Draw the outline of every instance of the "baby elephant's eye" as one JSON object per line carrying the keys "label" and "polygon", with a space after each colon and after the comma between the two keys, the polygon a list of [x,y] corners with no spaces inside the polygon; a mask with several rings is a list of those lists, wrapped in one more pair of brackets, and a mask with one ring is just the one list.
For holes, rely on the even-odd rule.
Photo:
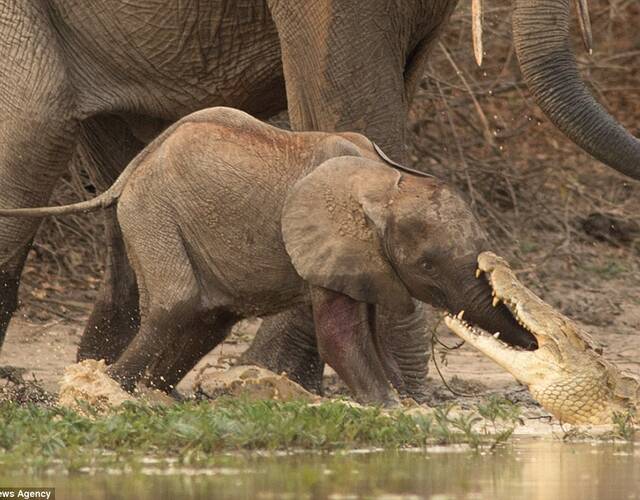
{"label": "baby elephant's eye", "polygon": [[429,259],[424,258],[420,262],[420,267],[425,271],[429,272],[433,272],[435,269],[433,262]]}

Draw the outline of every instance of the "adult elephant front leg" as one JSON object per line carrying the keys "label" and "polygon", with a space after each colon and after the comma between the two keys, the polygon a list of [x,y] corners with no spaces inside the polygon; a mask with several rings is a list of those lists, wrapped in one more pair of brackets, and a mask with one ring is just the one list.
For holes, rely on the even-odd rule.
{"label": "adult elephant front leg", "polygon": [[[64,66],[49,27],[40,22],[32,2],[12,2],[0,8],[0,26],[5,35],[0,40],[0,207],[24,207],[45,204],[48,200],[54,185],[66,168],[72,154],[78,123]],[[6,218],[0,224],[0,345],[4,337],[10,320],[17,307],[17,293],[20,276],[30,245],[38,226],[38,221]]]}
{"label": "adult elephant front leg", "polygon": [[241,365],[257,365],[271,370],[277,373],[286,373],[291,379],[310,391],[322,394],[322,379],[324,364],[320,358],[318,351],[314,329],[312,313],[308,306],[299,306],[276,315],[265,318],[252,344],[236,362]]}
{"label": "adult elephant front leg", "polygon": [[[408,106],[405,89],[404,73],[412,37],[412,21],[406,19],[412,13],[390,12],[388,1],[356,2],[345,0],[326,0],[315,2],[300,2],[292,0],[270,0],[269,3],[280,39],[289,113],[292,126],[295,130],[350,131],[363,133],[378,143],[394,158],[402,159]],[[404,8],[400,4],[417,4],[421,2],[395,2],[395,11]],[[395,33],[401,24],[403,33]]]}

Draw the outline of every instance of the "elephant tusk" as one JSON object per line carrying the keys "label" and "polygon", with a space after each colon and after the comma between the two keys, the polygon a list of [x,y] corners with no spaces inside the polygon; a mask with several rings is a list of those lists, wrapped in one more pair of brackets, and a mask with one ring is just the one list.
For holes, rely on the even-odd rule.
{"label": "elephant tusk", "polygon": [[472,5],[471,9],[472,15],[472,37],[475,60],[478,66],[482,66],[483,56],[482,25],[482,0],[472,0]]}
{"label": "elephant tusk", "polygon": [[589,54],[593,53],[591,21],[589,11],[588,0],[575,0],[580,30],[585,48]]}

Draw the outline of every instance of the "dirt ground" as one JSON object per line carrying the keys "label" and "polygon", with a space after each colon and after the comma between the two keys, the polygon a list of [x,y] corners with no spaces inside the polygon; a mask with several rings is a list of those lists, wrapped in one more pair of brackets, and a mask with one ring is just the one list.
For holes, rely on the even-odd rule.
{"label": "dirt ground", "polygon": [[[518,238],[496,238],[497,252],[508,256],[518,269],[521,279],[555,307],[576,320],[605,348],[605,356],[620,367],[640,376],[640,292],[640,261],[638,251],[638,236],[631,227],[623,241],[604,238],[577,219],[570,221],[569,237],[543,224],[533,224]],[[21,306],[10,326],[0,357],[0,367],[9,365],[25,369],[24,379],[34,379],[47,391],[56,392],[65,367],[74,362],[78,343],[99,284],[100,271],[92,252],[70,258],[71,264],[49,258],[49,254],[41,251],[38,242],[28,261],[21,290]],[[506,372],[467,345],[450,351],[437,344],[430,368],[431,403],[456,401],[462,404],[474,402],[478,397],[493,393],[503,394],[523,404],[526,414],[534,418],[544,413],[530,400],[527,392]],[[240,324],[231,337],[200,362],[177,388],[184,394],[190,394],[193,388],[195,373],[207,363],[223,369],[246,348],[259,324],[258,319]],[[589,165],[597,174],[590,178],[589,188],[594,193],[613,182],[609,173],[591,161]],[[638,222],[638,188],[634,185],[632,202],[617,212],[625,222]],[[328,394],[345,394],[346,389],[328,368],[325,375]],[[442,344],[453,347],[460,342],[440,324],[436,330]],[[458,394],[453,393],[444,384],[434,364],[436,359],[446,383]],[[50,222],[43,228],[42,237],[50,237],[47,233],[56,222]],[[434,323],[438,323],[439,313],[433,310]]]}
{"label": "dirt ground", "polygon": [[[411,165],[437,174],[458,186],[491,236],[495,252],[505,256],[519,272],[521,279],[552,305],[581,323],[605,348],[605,356],[619,366],[640,376],[640,183],[623,178],[579,150],[549,124],[530,99],[520,79],[510,37],[510,3],[497,1],[485,14],[487,31],[485,64],[478,69],[472,59],[468,12],[461,7],[434,53],[416,96],[410,115],[409,156]],[[0,364],[26,368],[25,377],[34,377],[53,392],[65,366],[73,362],[78,341],[101,279],[103,256],[101,215],[46,220],[29,257],[21,290],[21,307],[10,326],[0,357]],[[632,18],[640,20],[638,2],[591,1],[595,46],[593,57],[586,55],[575,38],[579,66],[596,96],[637,137],[640,108],[640,47]],[[526,395],[511,376],[468,346],[448,352],[439,346],[435,349],[445,380],[463,392],[500,392],[527,400]],[[256,325],[254,321],[200,362],[223,365],[245,348]],[[91,185],[91,178],[74,172],[57,191],[54,204],[94,196],[83,189]],[[445,388],[431,360],[431,373],[434,401],[457,398]],[[453,346],[458,342],[441,325],[438,329],[442,343]],[[192,374],[178,388],[188,393],[194,384]],[[332,374],[327,373],[332,391],[342,390]]]}
{"label": "dirt ground", "polygon": [[[613,277],[608,265],[590,273],[586,281],[567,277],[563,258],[551,257],[544,263],[549,272],[542,287],[536,287],[545,299],[579,321],[605,348],[606,357],[620,367],[640,376],[640,340],[637,329],[640,324],[639,273],[617,272]],[[37,380],[39,385],[51,392],[56,392],[65,367],[74,362],[78,343],[90,306],[90,302],[85,303],[85,313],[79,313],[81,301],[71,301],[77,308],[76,315],[66,319],[62,317],[40,320],[32,313],[39,310],[29,304],[39,295],[35,289],[19,314],[12,322],[0,358],[0,366],[10,365],[26,369],[23,378]],[[432,404],[448,401],[470,402],[481,396],[493,393],[503,394],[537,414],[526,392],[509,374],[469,346],[448,350],[437,344],[430,366]],[[203,359],[177,388],[185,395],[192,393],[195,375],[207,363],[224,369],[246,348],[260,321],[255,320],[241,323],[229,339]],[[345,393],[345,389],[329,367],[325,373],[328,394]],[[621,250],[598,244],[595,254],[599,263],[604,256],[612,260]],[[454,346],[460,342],[441,325],[436,330],[440,341],[447,346]],[[436,360],[446,382],[457,394],[452,393],[444,384],[434,364]],[[437,322],[440,313],[434,310],[433,315]]]}

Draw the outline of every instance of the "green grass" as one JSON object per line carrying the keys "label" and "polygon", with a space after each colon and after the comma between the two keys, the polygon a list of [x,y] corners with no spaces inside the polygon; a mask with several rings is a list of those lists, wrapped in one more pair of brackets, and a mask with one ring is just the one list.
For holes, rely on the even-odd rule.
{"label": "green grass", "polygon": [[634,441],[636,431],[635,424],[637,420],[634,412],[614,412],[613,417],[614,428],[613,435],[614,437],[625,441]]}
{"label": "green grass", "polygon": [[585,266],[585,269],[590,272],[594,273],[604,278],[616,278],[629,272],[626,266],[620,263],[613,260],[608,260],[601,265]]}
{"label": "green grass", "polygon": [[[326,450],[363,447],[397,448],[423,446],[431,444],[468,443],[473,447],[484,445],[493,446],[507,437],[515,424],[512,409],[499,416],[501,403],[493,401],[484,418],[477,412],[453,412],[451,407],[437,409],[431,413],[418,415],[403,411],[386,412],[376,408],[353,407],[338,401],[312,405],[301,402],[249,401],[222,399],[213,403],[182,403],[167,407],[153,407],[130,403],[106,415],[90,411],[87,417],[66,409],[16,405],[8,402],[0,405],[0,461],[4,467],[39,469],[56,465],[71,471],[89,465],[110,466],[130,463],[143,456],[176,458],[183,464],[205,463],[218,452],[233,450],[289,450],[293,449]],[[476,424],[483,422],[494,425],[496,420],[504,421],[507,431],[494,432]]]}
{"label": "green grass", "polygon": [[520,249],[523,254],[527,254],[532,253],[538,251],[540,247],[538,243],[530,240],[524,240],[520,242]]}

